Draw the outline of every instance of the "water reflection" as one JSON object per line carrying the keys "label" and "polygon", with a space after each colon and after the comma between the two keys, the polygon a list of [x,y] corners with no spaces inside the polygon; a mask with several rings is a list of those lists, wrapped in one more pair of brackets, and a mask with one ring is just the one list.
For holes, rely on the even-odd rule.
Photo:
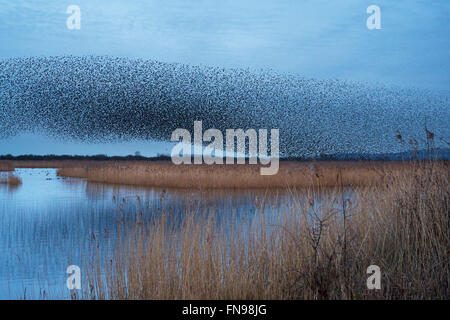
{"label": "water reflection", "polygon": [[[90,183],[82,179],[64,179],[57,177],[55,169],[17,169],[16,173],[24,183],[14,190],[8,187],[0,189],[0,299],[23,298],[69,298],[70,292],[65,286],[67,266],[73,264],[83,266],[83,258],[95,243],[103,254],[114,246],[121,228],[135,225],[137,221],[150,222],[165,213],[173,226],[177,226],[188,213],[199,214],[200,218],[211,213],[218,216],[217,222],[224,228],[229,223],[236,224],[251,221],[257,212],[261,212],[270,219],[280,210],[292,208],[299,204],[292,200],[292,191],[280,190],[267,191],[263,190],[173,190]],[[301,195],[297,200],[302,201]]]}

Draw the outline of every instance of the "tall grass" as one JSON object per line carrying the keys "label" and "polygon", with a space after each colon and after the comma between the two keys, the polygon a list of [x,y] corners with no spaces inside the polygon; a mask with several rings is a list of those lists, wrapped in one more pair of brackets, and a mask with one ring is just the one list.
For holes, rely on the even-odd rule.
{"label": "tall grass", "polygon": [[4,160],[0,161],[0,172],[5,171],[14,171],[15,168],[14,167],[13,163],[9,161],[2,161]]}
{"label": "tall grass", "polygon": [[21,178],[12,173],[9,173],[5,175],[0,175],[0,184],[3,184],[11,186],[18,186],[22,184],[22,182]]}
{"label": "tall grass", "polygon": [[281,162],[278,174],[271,176],[261,176],[258,165],[175,165],[168,161],[162,162],[116,162],[110,161],[97,163],[90,162],[86,164],[81,163],[77,166],[62,168],[57,171],[58,175],[62,177],[69,177],[86,178],[88,181],[169,188],[233,188],[237,189],[260,188],[311,187],[319,186],[332,187],[337,185],[336,176],[339,172],[341,179],[339,183],[346,185],[363,186],[381,182],[386,169],[401,168],[403,164],[396,162],[379,162],[361,161],[341,162],[337,161],[309,162]]}
{"label": "tall grass", "polygon": [[[138,220],[131,229],[122,229],[122,236],[110,255],[102,256],[96,249],[86,263],[88,269],[83,297],[98,299],[448,299],[449,202],[450,198],[448,163],[427,161],[410,163],[407,169],[386,171],[382,182],[369,188],[355,188],[352,197],[346,197],[344,191],[344,175],[338,172],[333,179],[338,182],[334,191],[326,197],[318,198],[317,189],[310,189],[306,194],[306,201],[292,189],[291,205],[272,218],[260,214],[247,225],[230,223],[227,227],[218,226],[217,217],[211,215],[198,219],[198,212],[188,212],[181,225],[170,225],[164,215],[159,219],[149,222]],[[382,269],[381,290],[368,290],[366,286],[366,268],[374,263]],[[259,209],[265,206],[261,199],[254,206]]]}
{"label": "tall grass", "polygon": [[80,166],[81,163],[86,164],[93,162],[95,163],[97,161],[85,160],[11,160],[10,163],[16,168],[46,168],[44,169],[51,168],[57,168],[76,167]]}

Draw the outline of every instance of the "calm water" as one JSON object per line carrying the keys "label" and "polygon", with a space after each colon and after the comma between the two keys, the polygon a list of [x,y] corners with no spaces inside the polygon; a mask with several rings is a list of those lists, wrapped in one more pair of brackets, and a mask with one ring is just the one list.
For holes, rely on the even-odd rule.
{"label": "calm water", "polygon": [[[156,217],[163,212],[170,213],[170,220],[181,221],[186,212],[208,212],[220,215],[219,223],[248,221],[254,217],[256,210],[262,210],[268,216],[272,216],[283,207],[293,205],[292,201],[287,201],[288,196],[285,191],[273,191],[269,194],[262,191],[212,191],[204,192],[196,191],[166,190],[88,183],[82,179],[64,179],[57,177],[55,169],[16,169],[16,174],[22,178],[23,184],[13,190],[4,186],[0,187],[0,299],[25,298],[69,298],[69,291],[66,287],[66,268],[71,264],[83,266],[83,255],[87,254],[95,241],[104,252],[112,246],[117,239],[119,221],[122,225],[129,226],[135,225],[138,212],[143,212],[144,218]],[[256,209],[255,203],[264,197],[266,204],[263,209]]]}

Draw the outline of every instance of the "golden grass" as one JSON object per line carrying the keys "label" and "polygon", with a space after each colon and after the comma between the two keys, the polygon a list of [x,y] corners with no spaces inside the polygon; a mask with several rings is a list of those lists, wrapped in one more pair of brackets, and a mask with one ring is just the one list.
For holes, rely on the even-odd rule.
{"label": "golden grass", "polygon": [[18,186],[22,184],[22,182],[21,178],[12,173],[8,173],[7,175],[0,175],[0,184],[5,184],[11,186]]}
{"label": "golden grass", "polygon": [[15,168],[14,167],[13,163],[9,161],[5,161],[4,160],[0,161],[0,172],[10,171],[14,171]]}
{"label": "golden grass", "polygon": [[[386,170],[381,182],[368,188],[355,188],[352,200],[344,198],[341,184],[327,197],[320,199],[316,189],[310,189],[306,194],[306,201],[293,192],[289,207],[282,211],[271,222],[261,215],[248,226],[241,225],[217,226],[215,216],[198,220],[192,212],[188,212],[181,226],[170,226],[164,216],[150,223],[138,221],[133,228],[123,230],[123,238],[118,241],[112,256],[103,259],[96,250],[86,264],[88,269],[84,297],[100,299],[368,299],[448,299],[449,202],[450,197],[448,164],[444,162],[418,162],[408,164],[407,170]],[[366,268],[373,263],[381,268],[381,290],[370,291],[366,286]],[[344,181],[342,171],[336,171],[335,181]],[[265,205],[261,200],[254,205],[259,209]]]}
{"label": "golden grass", "polygon": [[[41,168],[45,169],[50,168],[58,168],[75,167],[81,164],[85,165],[91,162],[90,160],[13,160],[9,162],[16,168]],[[94,162],[96,161],[91,161]]]}
{"label": "golden grass", "polygon": [[[69,177],[86,178],[88,181],[169,188],[234,188],[238,189],[263,188],[308,187],[320,186],[327,187],[332,187],[340,184],[356,186],[365,186],[381,182],[387,171],[404,169],[405,164],[398,162],[343,161],[300,162],[281,162],[278,174],[271,176],[261,176],[259,170],[259,165],[175,165],[168,161],[154,162],[121,162],[108,161],[104,162],[80,162],[76,165],[67,166],[58,170],[58,175],[62,177]],[[340,181],[335,180],[339,173]]]}

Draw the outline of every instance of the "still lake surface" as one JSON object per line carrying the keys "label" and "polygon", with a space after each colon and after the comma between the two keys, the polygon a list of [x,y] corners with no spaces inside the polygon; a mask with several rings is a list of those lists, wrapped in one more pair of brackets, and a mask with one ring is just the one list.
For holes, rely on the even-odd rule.
{"label": "still lake surface", "polygon": [[[174,221],[181,221],[187,212],[196,212],[218,214],[220,224],[250,222],[259,209],[267,218],[274,217],[279,210],[293,205],[287,190],[266,192],[261,190],[213,191],[171,190],[91,183],[81,179],[61,178],[56,175],[56,169],[16,169],[15,173],[22,179],[23,184],[15,188],[0,186],[0,299],[65,299],[71,297],[66,285],[67,276],[66,270],[69,265],[83,266],[83,259],[96,243],[104,253],[113,247],[118,237],[119,223],[123,226],[134,226],[139,213],[147,220],[167,212]],[[264,207],[256,205],[262,198],[265,203]]]}

